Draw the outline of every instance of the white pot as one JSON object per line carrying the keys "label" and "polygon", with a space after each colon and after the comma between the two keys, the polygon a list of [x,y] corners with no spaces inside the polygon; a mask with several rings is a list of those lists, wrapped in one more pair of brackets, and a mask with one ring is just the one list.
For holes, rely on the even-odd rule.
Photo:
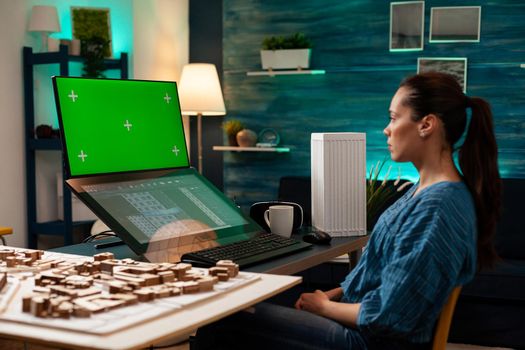
{"label": "white pot", "polygon": [[262,50],[260,51],[262,67],[264,69],[299,69],[297,68],[305,69],[309,68],[310,63],[311,49],[287,49],[285,50]]}

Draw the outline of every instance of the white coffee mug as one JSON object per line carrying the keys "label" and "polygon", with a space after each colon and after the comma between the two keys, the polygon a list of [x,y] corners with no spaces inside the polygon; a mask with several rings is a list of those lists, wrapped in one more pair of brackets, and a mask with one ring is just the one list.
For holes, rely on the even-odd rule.
{"label": "white coffee mug", "polygon": [[265,211],[264,216],[265,221],[270,228],[270,232],[286,237],[290,237],[292,232],[293,224],[293,210],[294,210],[293,206],[285,205],[274,205],[269,207],[269,209]]}

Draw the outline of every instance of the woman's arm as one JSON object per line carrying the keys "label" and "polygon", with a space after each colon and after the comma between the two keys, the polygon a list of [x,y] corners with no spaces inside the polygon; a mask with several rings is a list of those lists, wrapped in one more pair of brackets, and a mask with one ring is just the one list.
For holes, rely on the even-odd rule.
{"label": "woman's arm", "polygon": [[296,303],[296,308],[317,314],[334,320],[348,326],[356,327],[360,304],[341,303],[336,301],[332,301],[330,296],[337,297],[338,301],[343,293],[341,287],[325,292],[317,290],[313,293],[303,293]]}
{"label": "woman's arm", "polygon": [[341,298],[343,294],[343,291],[341,287],[338,287],[328,291],[323,292],[328,296],[328,298],[332,301],[340,301]]}

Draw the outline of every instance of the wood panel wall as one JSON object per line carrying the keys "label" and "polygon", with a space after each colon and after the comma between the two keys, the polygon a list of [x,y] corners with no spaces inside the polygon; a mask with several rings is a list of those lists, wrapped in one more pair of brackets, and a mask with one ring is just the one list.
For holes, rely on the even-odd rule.
{"label": "wood panel wall", "polygon": [[[389,102],[399,83],[404,77],[416,73],[417,57],[468,57],[468,95],[486,97],[493,105],[498,143],[500,148],[500,169],[504,177],[525,178],[525,70],[519,65],[525,62],[525,3],[521,1],[466,1],[438,0],[425,2],[425,31],[424,50],[412,52],[389,52],[390,1],[370,0],[351,1],[329,0],[280,1],[276,0],[223,0],[223,86],[228,113],[227,119],[239,119],[256,132],[270,126],[281,134],[281,144],[292,147],[288,154],[228,153],[224,154],[224,191],[244,207],[256,201],[275,199],[280,176],[310,174],[310,132],[354,131],[367,133],[367,163],[369,167],[388,156],[383,129],[387,124]],[[286,35],[301,31],[313,40],[312,68],[326,70],[326,75],[277,76],[249,77],[245,72],[261,70],[259,52],[263,38],[269,35]],[[462,5],[481,5],[481,41],[477,43],[451,43],[429,44],[430,7]],[[415,179],[417,174],[411,165],[390,163],[394,167],[392,178],[400,168],[403,177]]]}

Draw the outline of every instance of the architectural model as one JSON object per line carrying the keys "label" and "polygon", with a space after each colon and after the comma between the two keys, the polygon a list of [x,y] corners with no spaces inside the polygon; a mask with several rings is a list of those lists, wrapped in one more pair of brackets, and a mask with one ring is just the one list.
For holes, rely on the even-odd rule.
{"label": "architectural model", "polygon": [[[230,289],[237,287],[256,279],[255,274],[239,273],[238,265],[228,260],[219,261],[216,266],[209,269],[197,269],[186,263],[153,263],[141,262],[130,259],[115,259],[112,253],[95,254],[92,258],[26,249],[3,247],[0,250],[0,299],[5,304],[0,310],[1,319],[47,326],[102,333],[115,330],[166,312],[171,312]],[[12,289],[10,298],[4,297],[9,278],[20,282],[21,287],[18,292]]]}

